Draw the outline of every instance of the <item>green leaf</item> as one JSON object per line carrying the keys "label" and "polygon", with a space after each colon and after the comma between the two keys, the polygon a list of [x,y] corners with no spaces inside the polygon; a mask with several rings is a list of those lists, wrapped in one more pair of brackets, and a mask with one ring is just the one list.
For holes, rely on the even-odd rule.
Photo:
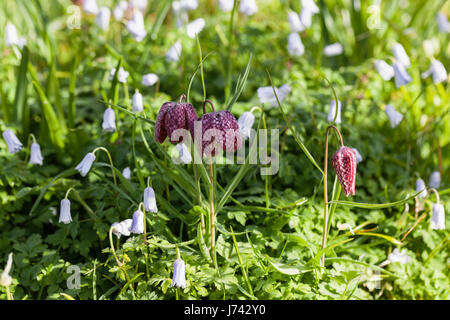
{"label": "green leaf", "polygon": [[266,254],[266,257],[270,264],[279,272],[283,274],[292,276],[312,271],[312,269],[300,264],[296,265],[283,264],[274,260],[268,256]]}

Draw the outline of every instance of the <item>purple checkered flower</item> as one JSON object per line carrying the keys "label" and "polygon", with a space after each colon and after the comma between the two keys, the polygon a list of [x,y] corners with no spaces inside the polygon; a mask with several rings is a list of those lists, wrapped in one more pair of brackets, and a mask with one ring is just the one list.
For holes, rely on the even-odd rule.
{"label": "purple checkered flower", "polygon": [[335,170],[341,185],[343,187],[345,195],[348,197],[350,195],[355,195],[355,190],[356,170],[357,166],[356,153],[352,148],[343,146],[339,148],[337,152],[332,156],[332,164]]}

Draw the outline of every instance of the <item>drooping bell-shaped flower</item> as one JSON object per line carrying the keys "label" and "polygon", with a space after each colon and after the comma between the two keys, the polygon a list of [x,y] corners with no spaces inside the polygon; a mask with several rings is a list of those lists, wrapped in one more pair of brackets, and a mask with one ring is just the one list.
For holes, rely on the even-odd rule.
{"label": "drooping bell-shaped flower", "polygon": [[343,47],[340,43],[336,42],[336,43],[331,44],[324,47],[323,51],[324,55],[329,56],[335,56],[339,55],[343,53]]}
{"label": "drooping bell-shaped flower", "polygon": [[441,203],[437,203],[433,205],[432,212],[432,217],[430,225],[431,229],[436,230],[441,230],[445,229],[445,212],[444,207]]}
{"label": "drooping bell-shaped flower", "polygon": [[[271,86],[267,86],[265,87],[261,87],[257,89],[257,94],[259,99],[261,103],[268,103],[273,107],[278,105],[277,102],[275,95]],[[289,85],[285,84],[279,88],[275,88],[275,91],[278,98],[280,102],[281,103],[291,91],[291,87]]]}
{"label": "drooping bell-shaped flower", "polygon": [[188,14],[186,10],[181,8],[181,4],[180,1],[173,1],[172,4],[173,15],[174,15],[177,27],[180,28],[187,24],[189,19],[189,18]]}
{"label": "drooping bell-shaped flower", "polygon": [[356,172],[357,164],[355,151],[351,147],[341,146],[332,157],[331,160],[339,181],[343,189],[346,196],[355,195],[355,190]]}
{"label": "drooping bell-shaped flower", "polygon": [[363,159],[360,153],[356,148],[352,148],[355,153],[357,163],[360,163]]}
{"label": "drooping bell-shaped flower", "polygon": [[400,86],[405,85],[412,81],[412,79],[408,72],[403,64],[396,61],[395,61],[393,65],[395,82],[396,87],[399,88]]}
{"label": "drooping bell-shaped flower", "polygon": [[392,48],[393,53],[396,60],[402,64],[403,66],[407,68],[408,67],[411,65],[410,60],[403,46],[399,43],[395,43]]}
{"label": "drooping bell-shaped flower", "polygon": [[128,30],[132,36],[137,42],[141,42],[145,37],[147,33],[145,29],[144,19],[141,11],[135,9],[133,12],[132,19],[127,22],[126,26]]}
{"label": "drooping bell-shaped flower", "polygon": [[257,4],[255,0],[241,0],[240,3],[239,7],[239,11],[243,14],[249,16],[253,15],[258,12],[258,8]]}
{"label": "drooping bell-shaped flower", "polygon": [[9,152],[12,154],[16,153],[21,150],[23,146],[22,144],[13,132],[12,130],[8,129],[3,132],[3,136],[8,148]]}
{"label": "drooping bell-shaped flower", "polygon": [[92,14],[94,15],[98,14],[99,10],[96,0],[84,0],[83,3],[83,11],[88,14]]}
{"label": "drooping bell-shaped flower", "polygon": [[336,100],[332,100],[330,104],[330,110],[329,108],[328,118],[327,118],[329,122],[333,122],[336,115],[336,122],[337,124],[341,123],[341,103],[338,99],[337,112],[337,117],[336,114]]}
{"label": "drooping bell-shaped flower", "polygon": [[197,9],[198,5],[198,0],[180,0],[180,8],[183,10],[189,11]]}
{"label": "drooping bell-shaped flower", "polygon": [[95,156],[93,153],[87,153],[83,159],[75,168],[83,177],[86,176],[90,169],[96,157]]}
{"label": "drooping bell-shaped flower", "polygon": [[122,235],[124,236],[128,236],[131,234],[130,230],[132,223],[132,219],[127,219],[120,222],[115,222],[111,225],[112,229],[112,233],[118,237],[119,239]]}
{"label": "drooping bell-shaped flower", "polygon": [[175,260],[173,270],[173,275],[171,287],[172,287],[176,286],[184,289],[186,286],[185,268],[185,264],[183,260],[179,258]]}
{"label": "drooping bell-shaped flower", "polygon": [[8,23],[5,28],[5,42],[8,47],[15,45],[16,45],[21,48],[26,44],[26,39],[18,36],[17,30],[14,24],[10,23]]}
{"label": "drooping bell-shaped flower", "polygon": [[153,189],[154,188],[148,187],[144,189],[144,194],[143,198],[144,202],[144,207],[146,211],[154,213],[158,212],[155,193]]}
{"label": "drooping bell-shaped flower", "polygon": [[142,79],[142,85],[147,86],[153,86],[159,79],[159,78],[156,74],[152,73],[148,73],[150,74],[145,74]]}
{"label": "drooping bell-shaped flower", "polygon": [[252,112],[245,112],[239,117],[238,122],[238,124],[242,139],[246,140],[246,139],[250,138],[251,131],[255,118],[255,117]]}
{"label": "drooping bell-shaped flower", "polygon": [[122,0],[117,4],[113,10],[113,14],[114,18],[118,21],[122,20],[128,7],[128,2]]}
{"label": "drooping bell-shaped flower", "polygon": [[179,159],[180,163],[187,164],[192,163],[192,157],[190,152],[188,148],[184,142],[182,142],[178,144],[177,143],[176,148],[179,154],[178,161]]}
{"label": "drooping bell-shaped flower", "polygon": [[130,232],[137,234],[142,234],[144,231],[144,213],[140,210],[138,210],[133,213],[132,222],[130,229]]}
{"label": "drooping bell-shaped flower", "polygon": [[140,112],[143,111],[143,97],[141,93],[136,89],[136,90],[133,96],[133,102],[132,111],[136,112]]}
{"label": "drooping bell-shaped flower", "polygon": [[309,11],[315,14],[319,13],[319,9],[316,4],[314,0],[301,0],[301,8]]}
{"label": "drooping bell-shaped flower", "polygon": [[429,185],[431,188],[438,189],[440,185],[441,181],[441,175],[439,171],[434,171],[430,176],[429,181]]}
{"label": "drooping bell-shaped flower", "polygon": [[122,174],[123,175],[125,179],[130,180],[131,178],[131,171],[129,167],[127,167],[123,169]]}
{"label": "drooping bell-shaped flower", "polygon": [[30,157],[29,164],[33,164],[42,165],[43,163],[43,158],[41,152],[40,145],[37,143],[35,142],[31,144],[30,153]]}
{"label": "drooping bell-shaped flower", "polygon": [[182,49],[182,45],[180,41],[176,41],[171,47],[168,51],[165,56],[167,61],[172,62],[178,62],[181,56]]}
{"label": "drooping bell-shaped flower", "polygon": [[102,127],[104,132],[112,132],[116,131],[115,117],[115,113],[113,109],[109,107],[104,111],[103,118]]}
{"label": "drooping bell-shaped flower", "polygon": [[305,29],[311,27],[312,23],[312,19],[313,15],[319,12],[319,9],[313,0],[302,0],[301,3],[300,20]]}
{"label": "drooping bell-shaped flower", "polygon": [[445,33],[449,33],[450,31],[450,24],[447,17],[445,13],[441,12],[439,12],[436,16],[437,21],[438,25],[439,31]]}
{"label": "drooping bell-shaped flower", "polygon": [[110,8],[102,6],[104,7],[101,7],[96,17],[96,23],[102,30],[107,31],[109,27],[109,23],[111,14]]}
{"label": "drooping bell-shaped flower", "polygon": [[[128,75],[129,77],[129,72],[125,71],[122,66],[121,68],[120,66],[118,74],[118,81],[122,83],[126,83],[127,81]],[[113,80],[116,70],[114,67],[110,72],[110,76],[109,80]]]}
{"label": "drooping bell-shaped flower", "polygon": [[422,74],[422,78],[426,78],[427,77],[431,74],[432,75],[433,83],[436,84],[443,82],[447,80],[447,73],[445,68],[443,64],[438,60],[433,59],[431,62],[430,68]]}
{"label": "drooping bell-shaped flower", "polygon": [[130,0],[129,3],[131,8],[135,8],[140,10],[143,11],[147,8],[148,2],[148,0]]}
{"label": "drooping bell-shaped flower", "polygon": [[[202,134],[201,132],[203,155],[207,152],[212,156],[216,156],[216,147],[226,152],[233,152],[241,148],[242,144],[242,140],[239,129],[238,123],[232,113],[226,110],[221,110],[221,111],[206,113],[197,120],[201,122]],[[195,134],[193,134],[194,138]]]}
{"label": "drooping bell-shaped flower", "polygon": [[155,137],[156,141],[163,143],[167,136],[168,136],[172,144],[176,144],[183,141],[183,137],[172,137],[173,132],[178,129],[190,130],[192,132],[194,123],[197,119],[197,114],[191,103],[171,102],[167,102],[162,105],[157,116],[155,131]]}
{"label": "drooping bell-shaped flower", "polygon": [[293,32],[289,34],[288,39],[288,43],[287,47],[289,55],[294,56],[301,56],[304,54],[305,50],[304,46],[298,33]]}
{"label": "drooping bell-shaped flower", "polygon": [[199,18],[191,22],[186,26],[186,30],[188,37],[192,38],[193,39],[202,31],[205,26],[205,21],[203,18]]}
{"label": "drooping bell-shaped flower", "polygon": [[383,60],[375,60],[374,64],[377,71],[383,79],[387,81],[394,77],[394,71],[393,67],[388,64]]}
{"label": "drooping bell-shaped flower", "polygon": [[218,0],[219,8],[224,12],[230,12],[233,8],[234,4],[234,0]]}
{"label": "drooping bell-shaped flower", "polygon": [[9,287],[10,286],[12,282],[12,278],[9,274],[12,266],[13,258],[12,260],[13,255],[12,251],[11,253],[9,253],[6,265],[0,276],[0,286],[7,287]]}
{"label": "drooping bell-shaped flower", "polygon": [[423,190],[422,192],[417,195],[417,197],[421,198],[425,198],[426,197],[428,193],[427,194],[426,186],[424,180],[419,178],[416,182],[415,189],[415,191],[416,193],[422,190]]}
{"label": "drooping bell-shaped flower", "polygon": [[60,205],[60,211],[59,222],[62,223],[67,224],[71,222],[72,221],[70,209],[70,200],[65,198],[66,199],[62,199]]}
{"label": "drooping bell-shaped flower", "polygon": [[405,250],[400,251],[398,248],[395,248],[391,254],[390,253],[387,260],[392,263],[398,262],[402,264],[405,264],[411,261],[411,258],[406,254]]}
{"label": "drooping bell-shaped flower", "polygon": [[440,46],[439,39],[435,37],[434,38],[428,39],[423,41],[422,47],[426,57],[431,58],[432,58],[439,53],[440,49]]}
{"label": "drooping bell-shaped flower", "polygon": [[403,117],[403,115],[397,111],[396,110],[392,105],[388,104],[386,107],[385,112],[388,117],[389,120],[392,128],[394,128],[402,121]]}
{"label": "drooping bell-shaped flower", "polygon": [[288,13],[288,20],[290,25],[291,31],[292,32],[301,32],[305,30],[305,28],[300,19],[300,18],[299,14],[291,10]]}

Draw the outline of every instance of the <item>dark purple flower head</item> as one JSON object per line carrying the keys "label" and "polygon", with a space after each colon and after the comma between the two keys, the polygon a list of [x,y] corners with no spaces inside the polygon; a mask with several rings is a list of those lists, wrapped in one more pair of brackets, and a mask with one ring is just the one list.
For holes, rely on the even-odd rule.
{"label": "dark purple flower head", "polygon": [[188,103],[181,103],[182,100],[185,95],[181,95],[179,102],[167,102],[163,104],[157,116],[155,131],[155,138],[159,143],[163,143],[167,136],[168,136],[172,144],[176,144],[183,141],[183,137],[172,138],[172,134],[175,130],[180,129],[192,130],[194,122],[197,118],[196,112],[192,104]]}
{"label": "dark purple flower head", "polygon": [[355,195],[355,188],[356,172],[357,164],[355,151],[349,147],[342,146],[338,150],[331,158],[332,164],[335,170],[341,185],[343,188],[344,192],[347,197],[351,194],[351,195]]}
{"label": "dark purple flower head", "polygon": [[[224,110],[216,112],[210,100],[206,100],[203,106],[205,112],[205,104],[206,102],[210,103],[214,111],[210,113],[206,113],[197,120],[201,123],[202,132],[201,136],[202,138],[202,144],[203,154],[208,151],[213,157],[216,154],[215,149],[211,144],[216,142],[217,147],[227,152],[233,152],[241,148],[242,142],[239,126],[236,119],[231,112]],[[193,134],[193,130],[191,130],[191,134]]]}

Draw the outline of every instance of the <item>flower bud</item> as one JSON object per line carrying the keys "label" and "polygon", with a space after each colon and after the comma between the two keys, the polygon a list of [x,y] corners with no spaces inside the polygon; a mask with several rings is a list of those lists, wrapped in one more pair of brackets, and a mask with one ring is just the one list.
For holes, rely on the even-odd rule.
{"label": "flower bud", "polygon": [[398,89],[401,85],[405,85],[412,81],[412,79],[408,72],[403,64],[396,61],[393,65],[394,73],[395,84]]}
{"label": "flower bud", "polygon": [[70,210],[70,200],[65,198],[61,200],[60,211],[59,222],[62,223],[67,224],[71,222],[72,220]]}
{"label": "flower bud", "polygon": [[120,222],[115,222],[111,225],[113,234],[115,234],[119,239],[122,235],[124,236],[128,236],[132,233],[130,231],[132,223],[132,219],[127,219]]}
{"label": "flower bud", "polygon": [[90,169],[96,157],[95,156],[93,153],[87,153],[86,155],[81,162],[77,165],[75,169],[80,172],[81,176],[86,176]]}
{"label": "flower bud", "polygon": [[255,116],[250,112],[245,112],[239,117],[238,122],[238,124],[241,135],[244,140],[250,138],[251,131],[255,118]]}
{"label": "flower bud", "polygon": [[395,59],[399,62],[405,67],[407,68],[408,67],[411,65],[410,60],[403,46],[399,43],[395,43],[392,49]]}
{"label": "flower bud", "polygon": [[115,113],[113,109],[109,107],[104,111],[103,117],[103,121],[102,125],[103,131],[108,132],[112,132],[116,131],[115,117]]}
{"label": "flower bud", "polygon": [[133,96],[133,104],[132,111],[136,112],[140,112],[143,111],[143,100],[142,93],[141,95],[137,89],[136,90]]}
{"label": "flower bud", "polygon": [[355,188],[356,172],[357,164],[355,151],[351,148],[343,146],[339,148],[337,152],[332,156],[331,160],[337,176],[346,196],[355,195]]}
{"label": "flower bud", "polygon": [[142,234],[144,231],[144,215],[142,211],[138,210],[134,212],[132,219],[132,223],[130,228],[130,232],[137,234]]}
{"label": "flower bud", "polygon": [[291,31],[291,32],[295,33],[297,32],[301,32],[305,30],[305,28],[300,19],[300,15],[293,11],[289,11],[288,14],[288,20],[290,25]]}
{"label": "flower bud", "polygon": [[325,56],[335,56],[339,55],[343,53],[343,48],[341,44],[339,43],[334,43],[324,47],[323,52]]}
{"label": "flower bud", "polygon": [[150,187],[146,187],[144,191],[144,207],[146,211],[155,213],[158,212],[158,208],[157,207],[155,194],[154,190]]}
{"label": "flower bud", "polygon": [[423,73],[421,74],[422,78],[427,78],[430,74],[432,75],[433,83],[436,84],[443,82],[447,80],[447,74],[446,70],[444,66],[440,61],[436,60],[432,60],[431,64],[429,69]]}
{"label": "flower bud", "polygon": [[145,37],[147,34],[145,28],[144,19],[142,13],[138,10],[134,10],[133,13],[132,19],[127,22],[126,26],[128,30],[132,36],[137,42],[141,42]]}
{"label": "flower bud", "polygon": [[304,46],[298,33],[290,33],[288,37],[288,45],[287,47],[289,55],[294,56],[301,56],[304,54],[305,50]]}
{"label": "flower bud", "polygon": [[173,270],[173,277],[171,287],[176,286],[184,289],[186,286],[185,268],[185,264],[183,260],[179,258],[175,260]]}
{"label": "flower bud", "polygon": [[179,159],[180,163],[187,164],[192,163],[192,157],[190,152],[188,148],[184,142],[182,142],[178,144],[177,143],[176,148],[179,154]]}
{"label": "flower bud", "polygon": [[159,79],[157,75],[153,73],[149,73],[149,74],[144,75],[142,79],[142,85],[147,86],[153,86],[158,80]]}
{"label": "flower bud", "polygon": [[131,176],[131,171],[129,167],[127,167],[123,169],[122,174],[123,175],[125,179],[130,180]]}
{"label": "flower bud", "polygon": [[[336,100],[332,100],[330,104],[330,107],[328,115],[328,120],[329,122],[333,122],[336,114]],[[341,123],[341,103],[338,99],[337,115],[336,118],[336,122],[337,124]]]}
{"label": "flower bud", "polygon": [[430,176],[429,181],[429,185],[431,188],[438,189],[440,185],[441,181],[441,176],[439,171],[434,171]]}
{"label": "flower bud", "polygon": [[393,67],[388,64],[383,60],[376,60],[374,63],[375,67],[382,78],[382,79],[387,81],[394,77],[394,71]]}
{"label": "flower bud", "polygon": [[31,144],[30,153],[30,157],[29,164],[35,164],[42,165],[43,163],[43,158],[41,152],[40,145],[37,143],[33,143]]}
{"label": "flower bud", "polygon": [[117,4],[113,11],[114,18],[118,21],[122,20],[128,7],[128,2],[124,1],[120,1],[118,5]]}
{"label": "flower bud", "polygon": [[406,254],[404,250],[400,251],[399,249],[395,248],[391,254],[389,254],[388,259],[388,261],[394,263],[394,262],[398,262],[402,264],[405,264],[411,261],[411,258]]}
{"label": "flower bud", "polygon": [[172,62],[178,62],[180,57],[181,57],[182,47],[182,45],[180,41],[176,41],[168,51],[165,56],[167,61]]}
{"label": "flower bud", "polygon": [[240,2],[239,9],[242,14],[249,16],[253,15],[258,12],[258,7],[255,0],[241,0]]}
{"label": "flower bud", "polygon": [[445,229],[445,213],[444,206],[441,204],[437,203],[433,205],[432,212],[432,217],[430,225],[432,230],[441,230]]}
{"label": "flower bud", "polygon": [[[122,66],[121,68],[120,66],[118,74],[118,81],[122,83],[126,83],[127,81],[128,75],[129,77],[129,72],[125,71]],[[110,72],[110,76],[109,80],[113,80],[116,70],[114,67]]]}
{"label": "flower bud", "polygon": [[23,146],[16,136],[11,130],[8,129],[3,132],[3,136],[7,145],[8,149],[11,154],[13,154],[21,150]]}
{"label": "flower bud", "polygon": [[107,7],[101,7],[96,17],[96,23],[102,30],[107,31],[109,27],[109,23],[111,14],[110,9]]}
{"label": "flower bud", "polygon": [[396,127],[402,120],[403,119],[403,115],[397,111],[395,109],[392,105],[388,104],[386,107],[385,112],[388,117],[389,120],[392,128]]}
{"label": "flower bud", "polygon": [[419,178],[416,182],[416,186],[415,189],[416,193],[422,190],[423,190],[422,192],[417,195],[417,197],[421,198],[425,198],[426,197],[428,193],[427,194],[426,186],[424,180]]}
{"label": "flower bud", "polygon": [[188,37],[192,38],[193,39],[202,31],[205,26],[205,20],[202,18],[198,18],[190,23],[186,26],[186,30]]}

